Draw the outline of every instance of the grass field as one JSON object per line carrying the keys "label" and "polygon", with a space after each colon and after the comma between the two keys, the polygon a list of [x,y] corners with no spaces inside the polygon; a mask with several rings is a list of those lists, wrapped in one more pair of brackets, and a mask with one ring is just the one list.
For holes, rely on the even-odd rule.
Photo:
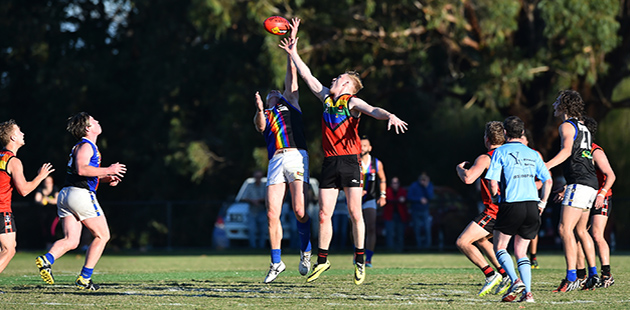
{"label": "grass field", "polygon": [[55,309],[91,307],[113,309],[152,309],[156,308],[191,309],[265,308],[278,309],[348,309],[379,308],[416,309],[420,308],[443,309],[521,308],[558,309],[629,309],[630,305],[627,282],[630,276],[630,255],[612,255],[612,268],[616,283],[611,288],[558,294],[551,292],[559,283],[564,274],[564,261],[560,253],[552,255],[539,254],[541,269],[533,270],[533,292],[536,304],[507,304],[499,302],[500,296],[490,294],[482,297],[476,295],[483,282],[483,276],[462,254],[376,254],[373,261],[374,268],[368,268],[366,282],[360,286],[353,285],[351,254],[330,255],[332,268],[313,283],[307,284],[297,270],[299,255],[285,252],[283,257],[288,269],[271,284],[262,284],[269,262],[268,255],[223,254],[105,255],[95,270],[93,280],[102,285],[101,291],[87,292],[76,289],[73,283],[83,263],[83,255],[69,254],[56,261],[53,269],[56,285],[47,285],[41,280],[34,264],[37,253],[22,252],[17,254],[5,271],[0,276],[0,304],[3,309]]}

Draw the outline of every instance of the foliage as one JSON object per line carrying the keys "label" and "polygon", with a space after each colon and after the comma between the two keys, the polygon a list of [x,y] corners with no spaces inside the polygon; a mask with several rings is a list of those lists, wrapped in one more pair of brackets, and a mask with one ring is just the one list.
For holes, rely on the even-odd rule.
{"label": "foliage", "polygon": [[[302,18],[298,50],[323,85],[347,69],[360,71],[366,87],[358,95],[368,102],[397,114],[409,123],[409,132],[402,136],[385,131],[386,123],[363,117],[360,133],[372,136],[375,154],[387,165],[388,175],[399,175],[405,184],[411,182],[420,170],[428,170],[436,182],[462,188],[451,167],[464,160],[471,160],[484,149],[480,142],[484,122],[518,114],[533,134],[535,147],[548,159],[557,151],[557,119],[552,116],[551,102],[559,89],[574,88],[584,96],[588,114],[615,127],[627,118],[604,118],[613,110],[630,106],[630,96],[617,95],[630,78],[630,0],[550,1],[528,0],[331,1],[275,0],[250,1],[206,0],[107,0],[22,1],[8,0],[0,4],[0,119],[15,118],[22,127],[28,143],[20,153],[30,177],[41,162],[53,162],[57,183],[61,183],[68,152],[75,141],[64,130],[65,118],[84,109],[100,120],[105,130],[99,141],[105,165],[118,161],[128,164],[129,172],[119,189],[103,189],[99,195],[103,200],[198,199],[222,199],[236,191],[241,181],[262,164],[253,157],[265,142],[252,127],[253,93],[282,87],[287,57],[277,46],[280,38],[266,33],[260,23],[270,15]],[[303,108],[313,176],[317,177],[322,156],[320,146],[320,104],[302,82],[300,102]]]}

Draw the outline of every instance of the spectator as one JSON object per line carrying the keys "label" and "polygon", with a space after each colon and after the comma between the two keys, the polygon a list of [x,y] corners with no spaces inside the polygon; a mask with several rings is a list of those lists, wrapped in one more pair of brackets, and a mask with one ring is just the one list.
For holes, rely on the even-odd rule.
{"label": "spectator", "polygon": [[38,211],[38,213],[40,220],[42,237],[46,245],[46,249],[49,250],[55,240],[56,242],[55,235],[56,228],[59,222],[59,218],[57,215],[57,198],[59,193],[59,189],[54,183],[52,176],[48,175],[36,190],[34,198],[36,204],[42,206],[42,210]]}
{"label": "spectator", "polygon": [[387,202],[383,210],[383,218],[385,222],[387,248],[398,251],[402,251],[404,247],[404,237],[405,229],[409,221],[409,217],[407,202],[407,193],[406,189],[400,187],[400,182],[398,177],[394,177],[391,179],[390,186],[386,189]]}
{"label": "spectator", "polygon": [[407,199],[410,204],[410,208],[411,218],[413,225],[414,232],[418,248],[427,248],[431,247],[431,237],[432,217],[429,211],[429,201],[433,199],[434,195],[433,185],[430,180],[429,176],[423,171],[419,176],[417,181],[411,184],[408,189]]}
{"label": "spectator", "polygon": [[253,177],[255,182],[248,185],[241,201],[249,203],[249,217],[248,221],[249,229],[249,240],[251,248],[263,248],[265,244],[267,232],[267,218],[265,205],[266,193],[266,184],[262,182],[263,173],[259,170],[255,170]]}

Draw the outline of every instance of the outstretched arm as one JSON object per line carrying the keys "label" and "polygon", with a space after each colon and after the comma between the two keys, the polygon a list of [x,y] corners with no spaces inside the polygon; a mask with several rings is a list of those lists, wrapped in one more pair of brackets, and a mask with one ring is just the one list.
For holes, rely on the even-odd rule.
{"label": "outstretched arm", "polygon": [[356,97],[354,97],[350,100],[349,107],[351,110],[355,110],[370,116],[376,119],[383,120],[388,120],[388,130],[390,130],[392,126],[394,126],[397,134],[400,133],[404,133],[407,128],[407,123],[398,118],[397,116],[381,108],[371,106],[368,103],[361,99]]}
{"label": "outstretched arm", "polygon": [[255,92],[255,99],[256,113],[254,117],[254,121],[255,127],[257,131],[262,132],[265,130],[266,126],[266,118],[264,114],[264,106],[261,98],[259,92]]}
{"label": "outstretched arm", "polygon": [[35,189],[48,175],[54,171],[50,163],[46,163],[39,169],[38,174],[32,181],[26,181],[23,172],[23,166],[21,160],[14,156],[9,162],[8,167],[9,172],[12,174],[12,181],[18,193],[23,196],[27,195]]}
{"label": "outstretched arm", "polygon": [[329,89],[325,87],[313,76],[311,71],[301,58],[297,52],[297,43],[299,38],[292,39],[288,38],[284,38],[279,45],[279,46],[287,52],[295,65],[298,72],[302,78],[307,84],[311,91],[323,102],[325,98],[329,93]]}
{"label": "outstretched arm", "polygon": [[[298,82],[297,79],[297,70],[295,65],[291,59],[290,55],[287,55],[287,70],[285,78],[285,89],[283,95],[285,98],[287,100],[299,110],[300,110],[299,103]],[[290,25],[291,29],[291,39],[295,40],[297,38],[297,34],[299,26],[301,20],[298,18],[293,18]]]}

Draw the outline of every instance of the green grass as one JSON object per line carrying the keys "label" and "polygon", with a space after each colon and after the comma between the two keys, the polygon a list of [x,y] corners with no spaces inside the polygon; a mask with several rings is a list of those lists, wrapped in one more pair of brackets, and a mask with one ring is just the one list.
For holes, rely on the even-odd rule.
{"label": "green grass", "polygon": [[18,253],[0,277],[0,304],[3,309],[57,309],[87,307],[114,309],[153,309],[157,308],[192,309],[210,308],[219,309],[237,308],[308,309],[344,309],[385,308],[412,309],[424,308],[441,309],[525,308],[554,309],[630,309],[627,283],[630,276],[630,257],[623,255],[612,255],[612,268],[616,283],[611,288],[558,294],[551,292],[564,276],[564,258],[558,254],[538,254],[541,269],[532,271],[535,304],[505,304],[498,302],[499,296],[490,294],[480,298],[476,295],[483,282],[483,275],[462,254],[376,254],[373,260],[374,267],[367,270],[366,282],[360,286],[353,285],[351,254],[330,255],[332,268],[311,285],[297,272],[298,254],[284,252],[283,259],[288,267],[271,285],[261,283],[267,271],[270,258],[266,255],[189,254],[141,255],[104,255],[96,269],[92,280],[102,285],[101,291],[85,292],[74,288],[73,282],[80,270],[84,259],[82,255],[68,254],[55,262],[54,270],[56,285],[47,285],[41,280],[34,264],[34,257],[40,253]]}

